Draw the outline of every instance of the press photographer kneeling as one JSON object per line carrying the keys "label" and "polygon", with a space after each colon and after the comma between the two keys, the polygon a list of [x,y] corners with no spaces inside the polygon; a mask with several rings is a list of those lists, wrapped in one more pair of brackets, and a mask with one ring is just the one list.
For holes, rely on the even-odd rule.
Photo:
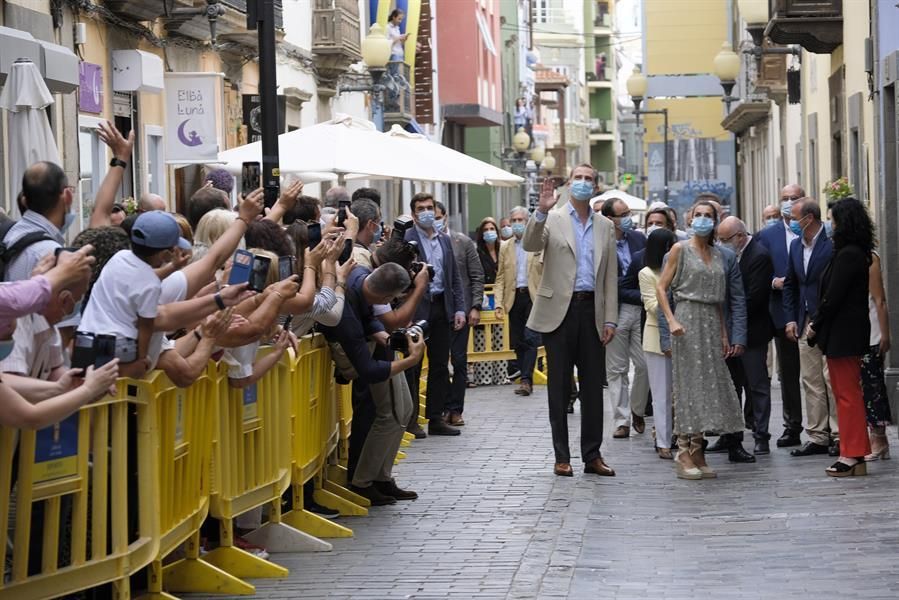
{"label": "press photographer kneeling", "polygon": [[[343,315],[338,326],[322,328],[332,347],[335,362],[340,376],[352,381],[353,406],[373,403],[375,415],[352,476],[351,490],[370,500],[376,506],[417,498],[415,492],[399,489],[392,477],[393,463],[412,411],[412,399],[401,378],[394,376],[420,363],[425,349],[424,337],[420,329],[413,327],[406,331],[407,353],[398,360],[391,360],[396,355],[388,346],[390,337],[381,321],[375,315],[373,306],[388,305],[409,289],[411,281],[408,271],[398,264],[387,262],[373,271],[360,267],[355,268],[348,277]],[[376,345],[387,350],[388,359],[379,359],[373,352]]]}

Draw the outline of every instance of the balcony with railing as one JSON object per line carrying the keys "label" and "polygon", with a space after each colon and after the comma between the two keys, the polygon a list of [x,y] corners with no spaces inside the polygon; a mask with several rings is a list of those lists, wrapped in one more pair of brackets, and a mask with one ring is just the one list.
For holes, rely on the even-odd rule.
{"label": "balcony with railing", "polygon": [[313,12],[313,30],[312,51],[316,58],[317,72],[321,82],[336,84],[337,77],[351,65],[361,59],[361,44],[360,21],[357,2],[348,0],[315,0]]}
{"label": "balcony with railing", "polygon": [[843,30],[843,0],[769,0],[770,21],[767,27],[766,32],[772,41],[781,44],[798,44],[810,52],[829,54],[842,44]]}
{"label": "balcony with railing", "polygon": [[596,0],[594,7],[594,19],[593,23],[594,29],[594,33],[600,35],[610,35],[612,26],[612,17],[610,11],[610,2],[603,0]]}
{"label": "balcony with railing", "polygon": [[402,61],[391,61],[381,81],[384,86],[384,117],[386,126],[397,124],[404,126],[411,121],[414,115],[414,97],[411,85],[411,70],[408,64]]}
{"label": "balcony with railing", "polygon": [[[567,121],[565,123],[565,134],[564,138],[566,147],[577,147],[583,144],[585,140],[587,132],[587,125],[582,123]],[[556,146],[561,146],[562,142],[562,132],[558,120],[552,126],[552,138]]]}

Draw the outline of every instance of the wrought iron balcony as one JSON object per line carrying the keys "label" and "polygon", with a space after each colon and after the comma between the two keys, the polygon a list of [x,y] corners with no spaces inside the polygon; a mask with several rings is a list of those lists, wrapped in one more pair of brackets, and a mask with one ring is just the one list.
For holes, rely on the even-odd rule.
{"label": "wrought iron balcony", "polygon": [[414,112],[414,101],[410,78],[411,70],[408,64],[402,61],[389,62],[387,71],[380,82],[385,86],[384,97],[384,115],[385,121],[388,125],[396,123],[403,126],[412,120]]}
{"label": "wrought iron balcony", "polygon": [[771,17],[765,31],[766,35],[773,41],[780,44],[798,44],[810,52],[828,54],[842,44],[843,30],[843,0],[769,0],[769,13]]}

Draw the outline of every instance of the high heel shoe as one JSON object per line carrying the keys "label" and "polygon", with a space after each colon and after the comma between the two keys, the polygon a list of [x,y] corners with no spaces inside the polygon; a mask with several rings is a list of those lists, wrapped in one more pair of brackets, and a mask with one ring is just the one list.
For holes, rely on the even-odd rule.
{"label": "high heel shoe", "polygon": [[853,465],[849,465],[839,460],[825,470],[827,475],[831,477],[840,477],[863,476],[867,475],[866,463],[865,463],[864,459],[860,459]]}
{"label": "high heel shoe", "polygon": [[871,442],[872,452],[864,457],[866,462],[880,460],[890,460],[890,449],[888,440],[886,434],[873,431],[871,433]]}
{"label": "high heel shoe", "polygon": [[[704,436],[701,434],[691,436],[690,441],[690,452],[691,456],[699,455],[704,461],[705,457],[705,451],[703,447]],[[703,479],[708,479],[717,478],[717,472],[706,464],[704,465],[697,465]]]}
{"label": "high heel shoe", "polygon": [[702,472],[696,466],[688,467],[684,466],[680,459],[682,455],[690,456],[690,438],[685,435],[678,435],[677,438],[678,451],[673,459],[677,478],[691,480],[702,480]]}

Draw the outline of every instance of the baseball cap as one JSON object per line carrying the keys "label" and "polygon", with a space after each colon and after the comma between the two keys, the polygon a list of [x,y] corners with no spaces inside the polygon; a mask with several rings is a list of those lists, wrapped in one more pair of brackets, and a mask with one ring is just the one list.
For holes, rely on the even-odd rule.
{"label": "baseball cap", "polygon": [[168,213],[156,210],[143,213],[138,216],[131,229],[131,240],[135,243],[153,249],[168,249],[176,246],[185,250],[191,249],[192,245],[185,239],[180,236],[180,228],[176,220]]}

